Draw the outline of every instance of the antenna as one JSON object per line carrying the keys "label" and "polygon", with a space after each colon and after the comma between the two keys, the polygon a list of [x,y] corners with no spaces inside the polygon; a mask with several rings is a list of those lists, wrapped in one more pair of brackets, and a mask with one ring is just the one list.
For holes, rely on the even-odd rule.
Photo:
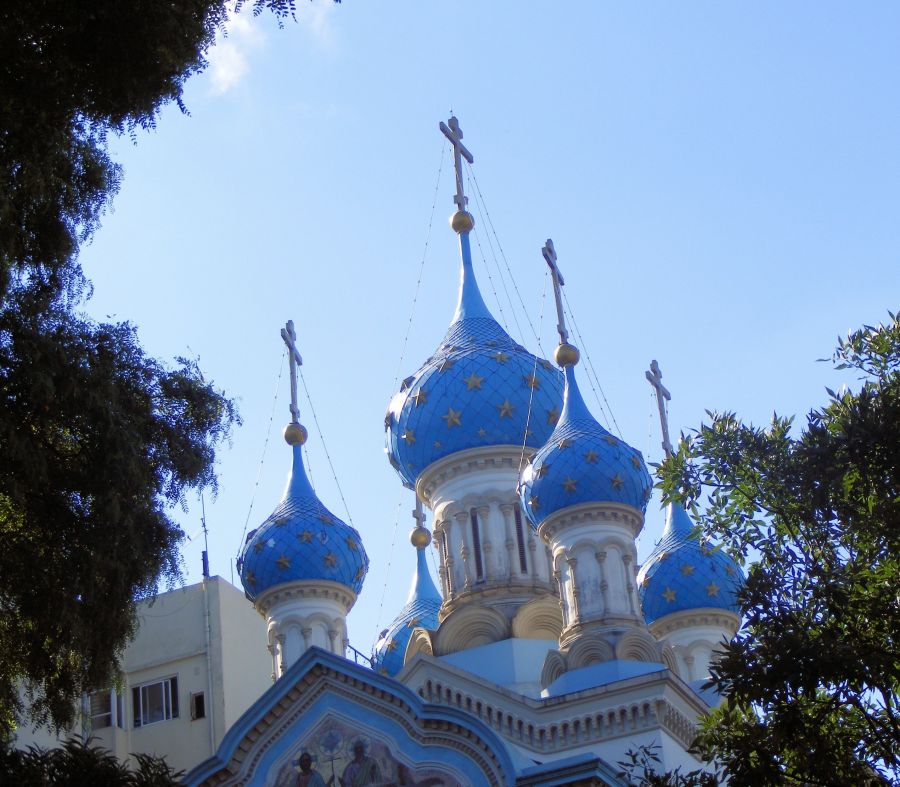
{"label": "antenna", "polygon": [[200,495],[201,509],[201,521],[204,538],[204,549],[202,553],[202,573],[204,581],[210,579],[208,551],[208,532],[205,513],[205,503],[202,491]]}

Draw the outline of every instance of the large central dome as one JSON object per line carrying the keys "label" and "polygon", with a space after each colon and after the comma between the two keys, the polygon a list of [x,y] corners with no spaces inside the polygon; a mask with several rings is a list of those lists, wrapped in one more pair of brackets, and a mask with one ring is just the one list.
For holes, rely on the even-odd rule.
{"label": "large central dome", "polygon": [[413,487],[419,474],[432,463],[450,454],[473,448],[504,445],[537,447],[544,444],[559,419],[562,399],[563,376],[547,361],[534,356],[513,340],[491,315],[479,292],[472,268],[468,232],[460,232],[461,278],[457,309],[448,331],[435,352],[414,375],[404,380],[400,390],[391,400],[385,420],[387,453],[391,462],[407,486]]}

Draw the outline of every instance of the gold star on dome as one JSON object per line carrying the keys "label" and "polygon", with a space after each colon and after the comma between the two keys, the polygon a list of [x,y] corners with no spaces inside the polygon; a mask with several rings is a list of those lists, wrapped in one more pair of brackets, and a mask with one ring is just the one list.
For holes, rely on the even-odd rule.
{"label": "gold star on dome", "polygon": [[297,536],[300,541],[304,543],[308,543],[312,541],[313,535],[309,530],[304,530]]}
{"label": "gold star on dome", "polygon": [[501,351],[499,351],[491,357],[500,364],[504,364],[508,362],[509,358],[506,354]]}
{"label": "gold star on dome", "polygon": [[713,582],[706,586],[706,590],[709,597],[714,597],[718,595],[720,589],[718,585]]}
{"label": "gold star on dome", "polygon": [[587,462],[592,464],[597,462],[599,456],[597,452],[591,449],[584,454],[584,458]]}
{"label": "gold star on dome", "polygon": [[571,493],[576,491],[577,481],[568,476],[561,482],[564,489],[567,493]]}
{"label": "gold star on dome", "polygon": [[437,440],[436,439],[433,443],[433,447],[436,449],[441,449],[442,445],[441,441]]}
{"label": "gold star on dome", "polygon": [[451,368],[455,365],[456,361],[448,357],[444,359],[440,365],[439,364],[438,371],[441,373]]}
{"label": "gold star on dome", "polygon": [[523,376],[523,380],[525,385],[530,388],[535,390],[540,388],[540,380],[536,375],[532,374],[532,375]]}
{"label": "gold star on dome", "polygon": [[414,628],[419,625],[420,622],[419,619],[414,617],[408,621],[407,626],[410,628]]}
{"label": "gold star on dome", "polygon": [[711,556],[714,550],[707,544],[703,543],[700,548],[701,553],[705,556]]}
{"label": "gold star on dome", "polygon": [[400,439],[407,441],[411,445],[416,442],[415,434],[415,430],[409,429],[402,434]]}
{"label": "gold star on dome", "polygon": [[361,580],[365,573],[365,569],[362,565],[357,571],[355,575],[355,581],[357,581]]}
{"label": "gold star on dome", "polygon": [[245,579],[248,585],[256,585],[256,578],[254,572],[251,570],[246,573]]}
{"label": "gold star on dome", "polygon": [[539,363],[545,370],[549,371],[553,371],[553,366],[548,360],[544,359],[539,359]]}
{"label": "gold star on dome", "polygon": [[641,462],[637,455],[632,455],[631,458],[631,462],[635,469],[640,469],[641,465]]}
{"label": "gold star on dome", "polygon": [[734,568],[730,565],[726,565],[725,570],[729,577],[730,576],[734,576],[735,572]]}
{"label": "gold star on dome", "polygon": [[668,587],[667,586],[665,590],[662,594],[663,598],[669,603],[674,602],[676,597],[676,591],[675,591]]}
{"label": "gold star on dome", "polygon": [[356,551],[358,550],[358,544],[356,540],[351,536],[347,536],[345,540],[347,545],[351,550]]}
{"label": "gold star on dome", "polygon": [[550,425],[556,425],[559,420],[560,415],[557,408],[553,408],[547,412],[547,423]]}
{"label": "gold star on dome", "polygon": [[681,573],[685,576],[689,576],[695,572],[695,568],[692,564],[686,564],[681,567]]}
{"label": "gold star on dome", "polygon": [[323,559],[323,561],[327,567],[332,568],[336,566],[337,562],[337,558],[335,554],[330,551]]}
{"label": "gold star on dome", "polygon": [[387,650],[391,652],[392,652],[396,651],[398,646],[396,641],[395,639],[391,639],[389,643],[388,642]]}
{"label": "gold star on dome", "polygon": [[557,448],[561,450],[570,447],[572,444],[572,440],[567,438],[563,438],[557,443]]}
{"label": "gold star on dome", "polygon": [[276,562],[276,565],[282,570],[287,570],[290,566],[290,559],[283,554],[282,554]]}
{"label": "gold star on dome", "polygon": [[481,427],[477,432],[477,436],[482,439],[484,439],[487,435],[487,430],[483,427]]}
{"label": "gold star on dome", "polygon": [[450,406],[447,413],[441,417],[445,422],[448,429],[452,428],[454,426],[461,426],[461,411],[456,411]]}
{"label": "gold star on dome", "polygon": [[611,480],[611,484],[613,489],[618,490],[624,485],[624,481],[620,475],[616,474]]}
{"label": "gold star on dome", "polygon": [[483,382],[485,378],[476,374],[477,373],[473,372],[469,377],[464,379],[467,386],[467,390],[480,390]]}
{"label": "gold star on dome", "polygon": [[536,496],[532,496],[529,500],[529,504],[533,510],[537,511],[540,507],[539,498]]}
{"label": "gold star on dome", "polygon": [[550,463],[543,463],[536,472],[536,478],[543,478],[546,474],[551,466]]}
{"label": "gold star on dome", "polygon": [[497,406],[499,413],[499,418],[511,418],[514,410],[514,407],[507,398],[501,405]]}
{"label": "gold star on dome", "polygon": [[257,541],[254,545],[254,551],[258,554],[262,552],[264,548],[264,546],[263,542],[259,541]]}
{"label": "gold star on dome", "polygon": [[332,516],[326,512],[322,512],[319,516],[319,520],[325,524],[329,525],[333,524],[334,520]]}
{"label": "gold star on dome", "polygon": [[610,434],[608,434],[603,438],[609,445],[613,446],[617,445],[618,441],[617,438]]}
{"label": "gold star on dome", "polygon": [[288,516],[280,516],[275,519],[275,527],[282,527],[286,525],[289,520]]}
{"label": "gold star on dome", "polygon": [[417,408],[418,407],[426,403],[427,403],[428,396],[428,392],[423,388],[419,388],[412,398]]}

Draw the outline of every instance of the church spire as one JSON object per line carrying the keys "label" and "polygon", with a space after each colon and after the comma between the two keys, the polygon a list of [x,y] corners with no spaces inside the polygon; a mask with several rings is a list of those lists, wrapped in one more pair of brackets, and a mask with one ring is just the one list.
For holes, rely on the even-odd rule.
{"label": "church spire", "polygon": [[439,128],[454,148],[454,164],[456,184],[456,193],[453,200],[457,206],[457,210],[450,219],[451,228],[459,235],[461,262],[460,286],[458,302],[452,323],[469,318],[484,318],[493,319],[479,291],[473,271],[469,234],[474,227],[474,218],[466,209],[468,199],[464,192],[464,184],[462,159],[471,164],[475,161],[470,151],[462,143],[463,134],[456,116],[451,116],[447,123],[439,122]]}

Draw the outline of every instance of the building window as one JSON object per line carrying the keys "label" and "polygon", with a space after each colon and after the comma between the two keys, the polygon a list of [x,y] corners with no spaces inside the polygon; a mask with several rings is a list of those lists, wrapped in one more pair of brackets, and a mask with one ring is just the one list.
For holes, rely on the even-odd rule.
{"label": "building window", "polygon": [[521,510],[517,504],[514,512],[516,533],[521,573],[527,573],[526,553],[523,529]]}
{"label": "building window", "polygon": [[203,692],[191,694],[190,698],[191,716],[192,721],[205,718],[205,696]]}
{"label": "building window", "polygon": [[132,689],[133,699],[133,727],[137,728],[150,724],[179,717],[177,677],[170,677],[162,680],[137,686]]}
{"label": "building window", "polygon": [[476,509],[472,508],[470,511],[470,517],[473,542],[473,548],[475,563],[477,581],[483,580],[483,567],[479,525]]}
{"label": "building window", "polygon": [[101,729],[116,726],[124,729],[124,704],[123,697],[110,690],[90,693],[89,702],[92,729]]}

